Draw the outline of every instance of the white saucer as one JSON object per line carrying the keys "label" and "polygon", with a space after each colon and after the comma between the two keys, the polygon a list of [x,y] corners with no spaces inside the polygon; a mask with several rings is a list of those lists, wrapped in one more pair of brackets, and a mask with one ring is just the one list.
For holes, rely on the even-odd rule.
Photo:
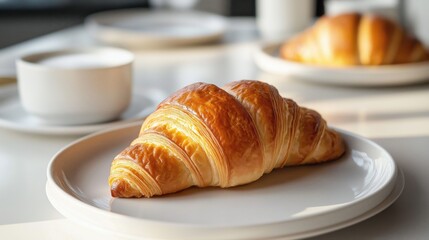
{"label": "white saucer", "polygon": [[258,47],[254,54],[254,59],[259,68],[269,73],[287,76],[293,76],[305,81],[324,84],[329,84],[351,86],[395,86],[412,84],[429,81],[429,62],[412,63],[391,65],[375,66],[330,67],[327,67],[300,63],[286,60],[279,57],[279,49],[282,43],[265,43]]}
{"label": "white saucer", "polygon": [[199,44],[219,40],[225,32],[226,24],[224,17],[217,15],[208,13],[192,11],[178,11],[137,9],[124,9],[122,10],[115,10],[93,14],[86,19],[85,24],[90,34],[96,39],[102,42],[129,48],[148,47],[160,47]]}
{"label": "white saucer", "polygon": [[153,91],[143,92],[145,91],[133,92],[132,101],[129,107],[118,119],[114,121],[96,124],[60,126],[58,125],[47,125],[42,123],[37,119],[27,113],[23,108],[20,101],[16,84],[13,84],[9,86],[0,87],[0,127],[14,130],[24,132],[54,135],[82,135],[113,127],[121,126],[126,123],[140,121],[146,117],[149,114],[154,111],[157,105],[165,96],[161,93]]}
{"label": "white saucer", "polygon": [[65,216],[82,224],[104,230],[120,236],[162,239],[274,239],[309,237],[336,230],[356,223],[375,215],[393,203],[400,194],[403,187],[403,178],[390,155],[382,148],[371,141],[347,132],[340,131],[348,147],[346,154],[338,160],[323,164],[308,166],[278,169],[251,184],[227,189],[213,188],[192,188],[178,193],[147,199],[115,199],[111,198],[107,180],[112,159],[137,136],[140,125],[132,125],[91,135],[75,142],[61,150],[51,161],[48,167],[47,195],[53,206]]}

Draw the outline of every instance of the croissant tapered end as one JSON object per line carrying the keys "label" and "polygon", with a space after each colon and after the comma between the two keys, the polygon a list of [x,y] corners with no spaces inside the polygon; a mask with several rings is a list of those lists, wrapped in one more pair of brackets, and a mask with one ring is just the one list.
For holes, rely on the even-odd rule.
{"label": "croissant tapered end", "polygon": [[315,146],[311,153],[307,155],[304,159],[298,160],[301,158],[295,158],[295,161],[290,161],[286,162],[285,166],[292,166],[312,164],[316,164],[331,161],[337,159],[343,155],[345,151],[345,145],[339,133],[331,129],[326,129],[321,136],[317,146]]}
{"label": "croissant tapered end", "polygon": [[122,179],[120,179],[113,181],[111,184],[111,196],[114,197],[121,197],[125,198],[136,197],[142,197],[142,194],[136,189],[130,185],[127,181]]}
{"label": "croissant tapered end", "polygon": [[317,157],[309,157],[306,163],[309,164],[315,164],[319,163],[333,160],[338,158],[344,154],[345,150],[345,146],[344,142],[339,133],[331,129],[327,129],[322,136],[320,140],[320,144],[316,148],[313,153],[313,156],[319,156]]}
{"label": "croissant tapered end", "polygon": [[336,159],[344,153],[345,147],[341,135],[334,130],[328,127],[325,121],[320,114],[313,110],[301,107],[299,110],[299,120],[296,124],[294,141],[300,144],[294,144],[290,147],[288,156],[285,161],[281,166],[294,166],[308,164],[314,164],[328,161]]}
{"label": "croissant tapered end", "polygon": [[342,66],[359,64],[357,55],[356,54],[358,50],[357,41],[357,29],[361,16],[356,13],[349,13],[335,16],[325,16],[320,18],[313,27],[301,33],[289,40],[281,46],[280,53],[281,57],[288,60],[313,64],[323,65]]}
{"label": "croissant tapered end", "polygon": [[311,64],[330,66],[375,65],[381,65],[407,63],[424,61],[428,60],[428,52],[418,40],[407,34],[403,28],[397,23],[384,17],[371,14],[344,13],[343,14],[331,16],[325,16],[319,19],[312,27],[290,39],[281,46],[280,51],[280,57],[289,60]]}

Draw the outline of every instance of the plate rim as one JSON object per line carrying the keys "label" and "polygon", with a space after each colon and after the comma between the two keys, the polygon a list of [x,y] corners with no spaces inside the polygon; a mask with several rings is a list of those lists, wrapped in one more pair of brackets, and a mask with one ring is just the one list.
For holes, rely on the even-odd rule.
{"label": "plate rim", "polygon": [[[253,59],[256,64],[261,70],[278,75],[294,75],[301,80],[315,83],[336,85],[349,86],[398,86],[415,84],[429,81],[429,61],[422,62],[395,64],[376,66],[346,66],[342,67],[330,66],[324,66],[302,63],[284,59],[275,56],[268,52],[277,50],[285,41],[277,42],[261,42],[254,50],[253,54]],[[413,71],[417,68],[426,70],[422,76],[411,78],[405,81],[404,80],[386,81],[375,81],[371,82],[365,81],[351,81],[346,79],[347,77],[342,78],[342,80],[324,80],[316,80],[316,77],[310,76],[306,73],[302,74],[296,74],[295,72],[288,70],[286,71],[277,67],[273,67],[273,65],[280,65],[284,68],[299,68],[304,69],[308,72],[329,72],[331,75],[336,74],[351,74],[360,76],[364,76],[369,74],[375,77],[398,73],[404,74],[407,72]]]}
{"label": "plate rim", "polygon": [[[358,216],[340,223],[333,224],[326,227],[316,229],[300,233],[288,235],[280,236],[272,238],[266,238],[266,240],[276,240],[295,239],[299,239],[313,237],[334,232],[343,229],[347,228],[364,221],[378,214],[385,210],[396,202],[396,201],[401,195],[405,187],[405,179],[404,174],[402,170],[398,168],[398,177],[396,180],[394,187],[390,193],[383,201],[373,208],[365,212]],[[129,237],[133,237],[128,235],[122,235],[121,233],[117,232],[94,225],[87,225],[86,222],[78,221],[75,219],[67,218],[70,220],[78,224],[83,227],[87,227],[104,233],[113,234],[120,236]],[[51,183],[47,181],[45,188],[49,199],[49,193],[52,189]]]}
{"label": "plate rim", "polygon": [[[227,32],[227,20],[224,16],[212,13],[195,10],[186,10],[182,11],[172,10],[164,10],[150,11],[144,8],[127,8],[125,9],[109,10],[92,14],[86,17],[84,21],[84,26],[93,38],[103,41],[119,45],[131,47],[146,46],[171,46],[203,43],[220,39]],[[194,16],[192,17],[201,16],[216,21],[218,26],[207,33],[194,36],[169,36],[153,34],[149,34],[144,32],[140,32],[118,27],[103,23],[100,19],[103,19],[110,15],[129,15],[134,16],[138,14],[138,13],[144,17],[144,14],[154,15],[159,14],[178,14],[182,16]],[[100,34],[110,34],[115,32],[120,33],[122,37],[125,37],[125,40],[118,41],[117,39],[113,40],[106,39]],[[127,39],[130,37],[140,39],[140,43],[136,44],[135,42],[130,43]]]}
{"label": "plate rim", "polygon": [[[1,117],[0,118],[0,128],[19,132],[37,134],[46,135],[69,136],[74,136],[83,135],[105,130],[112,128],[124,126],[130,123],[134,123],[143,121],[156,107],[159,101],[151,97],[145,96],[149,101],[153,102],[153,104],[144,108],[148,112],[140,116],[130,118],[119,121],[114,121],[96,124],[84,125],[72,125],[68,126],[54,125],[42,125],[37,127],[18,124],[14,122]],[[13,83],[5,86],[0,87],[0,94],[4,93],[19,96],[18,88],[17,83]],[[137,95],[134,92],[133,95]]]}
{"label": "plate rim", "polygon": [[[403,171],[399,168],[397,168],[398,172],[397,178],[396,178],[394,187],[387,197],[383,201],[373,208],[352,219],[323,228],[308,231],[308,232],[291,235],[286,238],[298,239],[312,237],[328,233],[348,227],[353,226],[353,225],[364,221],[372,217],[385,210],[395,202],[401,195],[405,187],[405,179]],[[285,238],[283,237],[268,239],[266,240],[280,240]]]}
{"label": "plate rim", "polygon": [[[57,207],[55,203],[55,199],[51,196],[53,191],[63,196],[60,196],[76,206],[99,215],[108,217],[112,217],[124,222],[129,221],[135,221],[146,224],[148,226],[153,226],[158,227],[158,225],[173,227],[177,229],[184,228],[189,228],[203,230],[231,230],[255,228],[263,228],[275,224],[284,224],[291,221],[289,220],[281,221],[274,223],[251,224],[225,227],[226,226],[217,226],[197,225],[189,223],[165,222],[167,221],[146,219],[108,211],[86,203],[80,200],[59,186],[54,176],[53,166],[58,156],[71,147],[82,142],[90,140],[94,140],[94,138],[101,137],[106,134],[116,134],[121,131],[129,131],[140,128],[141,124],[137,123],[131,123],[126,126],[119,126],[115,128],[109,129],[85,136],[85,137],[78,139],[64,147],[54,155],[48,165],[47,172],[47,186],[50,185],[50,193],[47,192],[49,201],[62,213]],[[356,207],[360,203],[370,197],[378,193],[387,186],[391,184],[391,187],[385,196],[374,206],[371,209],[375,208],[377,206],[387,198],[395,187],[399,170],[394,160],[388,151],[376,143],[359,135],[341,129],[335,128],[335,130],[343,134],[346,134],[361,141],[363,141],[373,146],[382,151],[393,165],[393,173],[389,180],[387,181],[375,191],[367,196],[352,203],[345,204],[339,208],[335,208],[334,211],[328,211],[317,214],[302,216],[293,219],[293,221],[299,221],[315,217],[319,217],[327,214],[331,214],[348,207],[351,205]],[[368,209],[363,212],[349,220],[356,218],[368,211]],[[338,229],[344,227],[340,227],[332,230]],[[322,230],[326,232],[330,230]],[[344,225],[345,227],[350,225]],[[321,227],[324,229],[327,227]]]}

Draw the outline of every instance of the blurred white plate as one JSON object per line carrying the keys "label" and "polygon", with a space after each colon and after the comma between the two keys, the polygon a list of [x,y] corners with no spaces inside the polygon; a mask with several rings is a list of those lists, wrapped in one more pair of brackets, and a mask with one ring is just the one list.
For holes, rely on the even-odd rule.
{"label": "blurred white plate", "polygon": [[303,80],[317,83],[354,86],[391,86],[412,84],[429,81],[429,62],[412,63],[380,66],[363,66],[341,67],[328,67],[306,64],[286,60],[279,58],[279,50],[281,43],[267,43],[262,45],[255,51],[254,58],[257,65],[263,70],[269,73],[288,76],[293,76]]}
{"label": "blurred white plate", "polygon": [[123,10],[116,10],[98,13],[92,15],[87,18],[85,24],[90,34],[96,39],[102,42],[129,48],[148,47],[157,47],[187,45],[205,43],[219,40],[224,34],[226,25],[224,17],[207,13],[192,11],[146,10],[142,9],[127,9]]}
{"label": "blurred white plate", "polygon": [[4,59],[0,59],[0,84],[8,83],[12,81],[12,80],[16,80],[16,75],[15,58],[11,59],[7,59],[3,58]]}
{"label": "blurred white plate", "polygon": [[24,132],[53,135],[81,135],[90,133],[104,129],[120,126],[127,123],[139,121],[139,122],[149,114],[154,111],[157,105],[165,96],[162,94],[155,91],[133,92],[132,101],[128,109],[116,120],[108,122],[95,124],[62,126],[58,125],[47,125],[42,123],[37,119],[27,113],[23,108],[20,101],[16,84],[13,84],[9,86],[0,87],[0,127],[3,128]]}
{"label": "blurred white plate", "polygon": [[147,199],[115,199],[111,197],[107,181],[112,159],[138,135],[140,124],[94,134],[79,140],[66,147],[54,156],[48,167],[47,195],[53,206],[65,216],[82,224],[123,236],[153,239],[256,239],[299,238],[317,235],[348,226],[370,217],[388,207],[401,193],[403,186],[403,179],[390,155],[382,148],[371,141],[347,132],[340,131],[348,147],[344,157],[326,164],[279,169],[250,184],[227,189],[215,188],[191,188],[178,193]]}

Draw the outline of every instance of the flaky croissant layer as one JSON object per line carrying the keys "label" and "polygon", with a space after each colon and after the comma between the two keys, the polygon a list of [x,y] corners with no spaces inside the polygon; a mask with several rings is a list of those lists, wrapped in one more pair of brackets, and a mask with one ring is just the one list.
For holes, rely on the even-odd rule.
{"label": "flaky croissant layer", "polygon": [[344,145],[339,134],[327,127],[326,123],[317,112],[298,106],[294,101],[281,97],[273,86],[257,81],[245,80],[231,83],[221,88],[211,84],[199,83],[193,84],[178,91],[161,103],[155,112],[148,116],[142,125],[139,136],[112,161],[109,180],[112,197],[148,197],[176,192],[193,186],[204,187],[209,186],[230,187],[252,182],[276,168],[287,166],[318,163],[338,158],[344,151]]}
{"label": "flaky croissant layer", "polygon": [[426,61],[429,59],[428,51],[424,47],[421,42],[405,32],[405,30],[398,24],[386,18],[370,14],[345,13],[339,15],[322,17],[311,27],[307,30],[295,36],[283,44],[280,50],[280,54],[282,58],[289,60],[311,64],[331,66],[372,65],[378,65],[395,64]]}

